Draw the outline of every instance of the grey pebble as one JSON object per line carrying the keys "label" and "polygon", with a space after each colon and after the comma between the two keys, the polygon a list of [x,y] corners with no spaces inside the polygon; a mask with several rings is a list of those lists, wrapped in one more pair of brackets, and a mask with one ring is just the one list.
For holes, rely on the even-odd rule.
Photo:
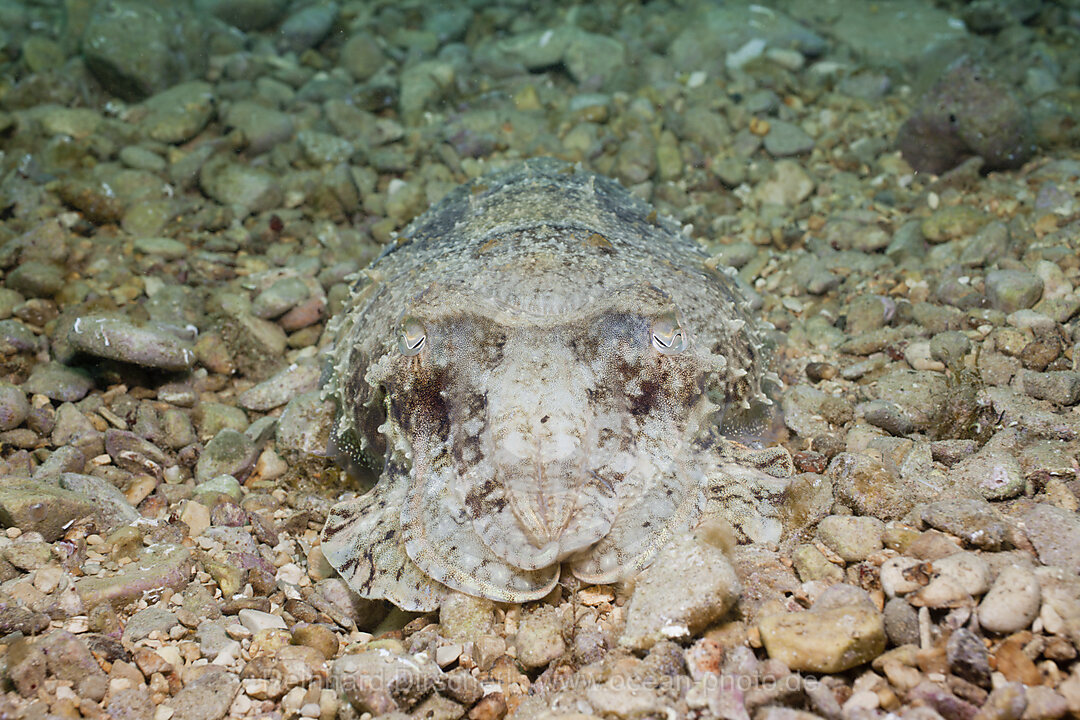
{"label": "grey pebble", "polygon": [[1035,548],[1041,562],[1047,565],[1059,566],[1073,573],[1080,573],[1080,520],[1075,513],[1040,502],[1023,516],[1024,532]]}
{"label": "grey pebble", "polygon": [[92,498],[103,530],[108,532],[120,527],[134,524],[141,520],[142,516],[127,500],[124,494],[110,482],[100,477],[73,472],[64,472],[59,475],[58,483],[61,488],[77,493],[83,497]]}
{"label": "grey pebble", "polygon": [[67,526],[73,521],[95,513],[95,507],[90,497],[48,483],[25,480],[6,479],[0,490],[0,525],[19,528],[24,531],[39,531],[47,542],[52,542],[62,536]]}
{"label": "grey pebble", "polygon": [[190,369],[196,356],[187,342],[182,341],[172,334],[150,324],[140,327],[123,317],[97,316],[82,316],[75,320],[67,336],[68,341],[75,349],[90,355],[121,361],[141,366],[173,371]]}
{"label": "grey pebble", "polygon": [[30,376],[23,385],[23,389],[30,394],[42,394],[52,400],[63,402],[72,402],[80,400],[87,395],[94,386],[93,381],[88,373],[80,368],[72,368],[53,361],[36,365],[32,371]]}
{"label": "grey pebble", "polygon": [[931,527],[956,536],[973,546],[990,551],[1000,550],[1006,540],[1007,528],[992,505],[984,500],[963,498],[957,498],[933,502],[924,507],[921,515],[922,521]]}
{"label": "grey pebble", "polygon": [[1080,372],[1069,370],[1043,372],[1025,371],[1022,376],[1024,391],[1029,395],[1038,399],[1045,400],[1067,406],[1072,406],[1080,403]]}
{"label": "grey pebble", "polygon": [[288,403],[292,398],[302,393],[314,390],[318,387],[320,372],[319,364],[313,360],[305,360],[287,366],[266,380],[250,388],[239,395],[237,401],[240,406],[248,410],[264,412]]}
{"label": "grey pebble", "polygon": [[133,244],[135,250],[165,260],[175,260],[186,256],[191,251],[187,244],[174,239],[161,237],[136,238]]}
{"label": "grey pebble", "polygon": [[0,381],[0,431],[6,431],[17,427],[23,423],[30,411],[30,406],[23,390],[9,383]]}
{"label": "grey pebble", "polygon": [[309,288],[302,278],[295,276],[291,276],[276,281],[268,288],[257,295],[252,302],[251,310],[253,314],[260,318],[267,319],[277,318],[302,302],[309,296]]}
{"label": "grey pebble", "polygon": [[6,274],[5,283],[7,287],[20,293],[25,296],[46,298],[54,297],[65,285],[63,271],[55,264],[32,260],[22,263]]}
{"label": "grey pebble", "polygon": [[138,611],[132,615],[125,625],[122,637],[125,643],[134,643],[147,637],[153,632],[167,633],[178,624],[177,616],[173,613],[153,605]]}
{"label": "grey pebble", "polygon": [[986,297],[991,307],[1009,313],[1034,306],[1039,300],[1043,292],[1043,280],[1033,273],[1017,270],[994,270],[986,274],[985,285]]}
{"label": "grey pebble", "polygon": [[231,475],[239,479],[245,478],[251,472],[258,454],[258,450],[254,443],[240,431],[225,427],[208,442],[200,456],[195,469],[196,482],[204,482],[220,475]]}
{"label": "grey pebble", "polygon": [[197,678],[189,682],[174,696],[169,701],[169,706],[173,708],[172,720],[218,720],[226,716],[241,683],[236,676],[217,666],[208,665]]}
{"label": "grey pebble", "polygon": [[764,145],[767,152],[774,157],[787,157],[809,153],[814,147],[814,140],[803,129],[796,125],[782,120],[770,120],[769,132],[764,136]]}

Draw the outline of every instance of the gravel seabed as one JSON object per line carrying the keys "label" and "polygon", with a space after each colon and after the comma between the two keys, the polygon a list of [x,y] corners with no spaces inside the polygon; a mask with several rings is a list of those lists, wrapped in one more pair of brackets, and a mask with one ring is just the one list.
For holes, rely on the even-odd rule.
{"label": "gravel seabed", "polygon": [[[111,718],[197,720],[224,718],[597,718],[1027,720],[1080,715],[1080,151],[1080,6],[1075,2],[790,0],[764,5],[685,2],[557,4],[251,0],[0,2],[0,7],[0,696],[0,718]],[[325,446],[333,411],[318,395],[326,324],[348,295],[349,278],[413,219],[460,182],[535,155],[553,155],[615,178],[679,222],[743,283],[758,316],[775,327],[776,369],[785,382],[777,424],[759,441],[788,447],[798,468],[784,499],[785,539],[777,546],[733,546],[724,527],[704,526],[673,542],[635,582],[624,586],[561,585],[544,601],[513,607],[456,595],[436,613],[415,616],[351,594],[320,554],[318,533],[333,501],[363,485],[334,466]]]}

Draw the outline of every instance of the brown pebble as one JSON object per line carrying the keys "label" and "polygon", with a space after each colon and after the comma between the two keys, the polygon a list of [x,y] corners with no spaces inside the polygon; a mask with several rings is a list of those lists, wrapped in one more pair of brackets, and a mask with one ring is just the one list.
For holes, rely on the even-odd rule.
{"label": "brown pebble", "polygon": [[333,659],[338,652],[339,642],[337,635],[324,625],[312,624],[297,625],[293,631],[292,644],[301,645],[315,649],[327,660]]}
{"label": "brown pebble", "polygon": [[796,469],[799,472],[825,473],[828,463],[828,458],[822,453],[811,451],[801,451],[793,454],[792,458]]}
{"label": "brown pebble", "polygon": [[834,364],[822,362],[812,362],[807,364],[805,371],[808,378],[813,382],[818,382],[822,380],[828,380],[836,377],[838,370]]}
{"label": "brown pebble", "polygon": [[1062,349],[1060,340],[1056,333],[1043,333],[1033,341],[1027,344],[1019,354],[1019,359],[1025,368],[1038,371],[1044,371],[1060,354]]}
{"label": "brown pebble", "polygon": [[1010,682],[1020,682],[1026,685],[1038,685],[1042,684],[1043,679],[1032,659],[1027,656],[1023,649],[1022,635],[1013,635],[1002,642],[991,656],[991,665],[1005,676]]}
{"label": "brown pebble", "polygon": [[469,720],[501,720],[507,714],[507,704],[504,695],[500,692],[494,692],[485,696],[469,711],[468,716]]}
{"label": "brown pebble", "polygon": [[223,614],[228,615],[234,615],[245,609],[252,609],[266,612],[270,612],[270,600],[266,597],[252,597],[250,598],[236,598],[223,603],[221,609]]}

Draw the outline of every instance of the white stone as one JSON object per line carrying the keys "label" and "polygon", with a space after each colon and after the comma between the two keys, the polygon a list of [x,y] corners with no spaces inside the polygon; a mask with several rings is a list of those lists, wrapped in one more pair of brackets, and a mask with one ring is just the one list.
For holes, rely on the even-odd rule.
{"label": "white stone", "polygon": [[252,609],[241,609],[238,614],[238,618],[241,624],[253,634],[263,629],[274,628],[287,629],[287,625],[282,617],[277,615]]}
{"label": "white stone", "polygon": [[979,606],[978,614],[980,625],[988,631],[1005,634],[1015,632],[1028,627],[1039,614],[1041,603],[1041,589],[1038,579],[1030,569],[1014,565],[1002,570]]}
{"label": "white stone", "polygon": [[932,562],[933,571],[940,576],[952,579],[960,587],[971,596],[980,596],[989,590],[991,575],[989,565],[980,556],[970,552],[960,552]]}
{"label": "white stone", "polygon": [[916,591],[921,587],[918,582],[905,576],[906,571],[920,564],[920,560],[908,557],[898,556],[885,561],[881,566],[879,576],[881,586],[886,595],[891,598],[900,595],[904,595]]}

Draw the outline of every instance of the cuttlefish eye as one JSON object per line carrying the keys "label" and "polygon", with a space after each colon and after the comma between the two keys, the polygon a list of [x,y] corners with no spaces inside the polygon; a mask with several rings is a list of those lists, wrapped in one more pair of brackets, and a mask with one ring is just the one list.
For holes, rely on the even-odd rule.
{"label": "cuttlefish eye", "polygon": [[398,347],[401,354],[405,356],[416,356],[422,349],[426,340],[426,329],[422,322],[414,318],[406,318],[401,323],[399,333]]}
{"label": "cuttlefish eye", "polygon": [[657,351],[667,355],[680,353],[689,346],[689,338],[686,332],[682,327],[675,312],[670,312],[656,319],[651,330],[651,336],[652,344]]}

